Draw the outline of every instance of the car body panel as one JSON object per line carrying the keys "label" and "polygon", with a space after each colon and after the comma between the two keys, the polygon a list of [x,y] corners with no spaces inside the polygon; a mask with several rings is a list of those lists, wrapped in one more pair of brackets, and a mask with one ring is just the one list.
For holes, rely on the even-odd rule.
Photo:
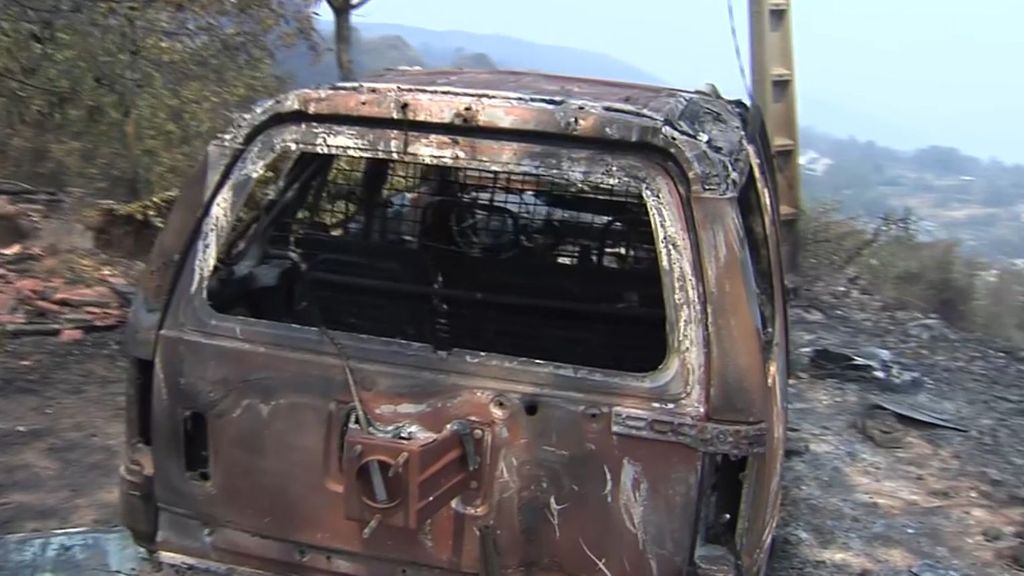
{"label": "car body panel", "polygon": [[[785,327],[774,202],[755,149],[747,145],[739,106],[709,94],[528,74],[460,72],[393,72],[371,83],[293,92],[262,105],[212,143],[194,184],[184,190],[154,251],[131,317],[126,348],[137,360],[130,388],[128,455],[122,476],[126,523],[141,544],[156,550],[272,571],[357,574],[402,573],[656,574],[713,572],[701,561],[716,520],[709,513],[715,473],[727,459],[745,462],[746,473],[726,549],[735,574],[762,572],[778,510],[778,481],[784,429]],[[635,374],[461,350],[441,356],[413,343],[345,333],[325,339],[321,329],[222,315],[206,303],[206,288],[231,223],[265,163],[284,150],[399,160],[413,158],[438,165],[508,167],[543,175],[635,181],[641,188],[656,234],[667,315],[668,353],[660,369]],[[480,468],[464,471],[456,499],[399,517],[362,509],[356,494],[360,450],[383,454],[441,454],[433,443],[446,442]],[[764,345],[757,290],[737,200],[743,186],[757,194],[764,212],[774,300],[773,341]],[[349,426],[357,398],[370,420],[383,427],[411,425],[422,431],[424,441],[363,438]],[[201,414],[207,462],[200,476],[188,470],[189,417]],[[470,425],[473,440],[449,440],[455,422]],[[406,495],[429,478],[400,472]],[[148,380],[149,396],[130,390]]]}

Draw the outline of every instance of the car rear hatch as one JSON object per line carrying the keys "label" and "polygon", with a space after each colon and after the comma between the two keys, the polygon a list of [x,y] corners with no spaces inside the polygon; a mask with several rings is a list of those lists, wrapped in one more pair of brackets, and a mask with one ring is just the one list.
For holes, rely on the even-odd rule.
{"label": "car rear hatch", "polygon": [[474,135],[309,122],[275,126],[255,138],[213,199],[170,305],[157,345],[151,440],[159,516],[158,549],[270,569],[319,570],[356,574],[465,572],[490,574],[519,568],[545,573],[668,574],[686,569],[697,528],[701,453],[685,442],[669,441],[701,421],[703,408],[704,316],[697,293],[684,189],[671,166],[646,150]]}

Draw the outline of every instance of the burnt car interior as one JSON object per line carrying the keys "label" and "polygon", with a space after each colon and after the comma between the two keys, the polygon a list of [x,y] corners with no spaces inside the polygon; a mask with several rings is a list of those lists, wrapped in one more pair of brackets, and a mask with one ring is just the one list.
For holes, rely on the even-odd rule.
{"label": "burnt car interior", "polygon": [[627,180],[616,186],[536,174],[536,170],[485,170],[302,152],[271,187],[270,194],[255,189],[236,221],[208,288],[211,307],[222,313],[424,344],[441,354],[458,349],[637,373],[651,372],[661,365],[667,354],[667,331],[660,268],[649,214],[639,186]]}

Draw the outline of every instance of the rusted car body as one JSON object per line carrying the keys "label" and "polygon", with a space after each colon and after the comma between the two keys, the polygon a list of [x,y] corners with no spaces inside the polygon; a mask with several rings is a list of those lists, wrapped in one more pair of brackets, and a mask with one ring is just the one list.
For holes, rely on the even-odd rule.
{"label": "rusted car body", "polygon": [[125,347],[133,359],[128,389],[127,453],[122,470],[123,520],[139,544],[160,554],[279,573],[312,574],[763,574],[779,509],[779,479],[784,437],[787,334],[775,203],[756,121],[743,104],[700,92],[520,73],[393,71],[367,82],[293,92],[261,105],[211,144],[195,180],[184,188],[155,247],[131,314]]}

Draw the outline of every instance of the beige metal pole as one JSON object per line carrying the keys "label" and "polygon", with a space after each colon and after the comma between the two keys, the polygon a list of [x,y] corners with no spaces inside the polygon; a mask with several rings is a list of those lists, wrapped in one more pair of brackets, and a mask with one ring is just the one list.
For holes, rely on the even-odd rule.
{"label": "beige metal pole", "polygon": [[796,275],[799,259],[798,232],[797,228],[801,205],[798,127],[790,0],[749,0],[751,65],[754,97],[763,112],[771,144],[778,180],[778,190],[785,269],[791,279]]}

